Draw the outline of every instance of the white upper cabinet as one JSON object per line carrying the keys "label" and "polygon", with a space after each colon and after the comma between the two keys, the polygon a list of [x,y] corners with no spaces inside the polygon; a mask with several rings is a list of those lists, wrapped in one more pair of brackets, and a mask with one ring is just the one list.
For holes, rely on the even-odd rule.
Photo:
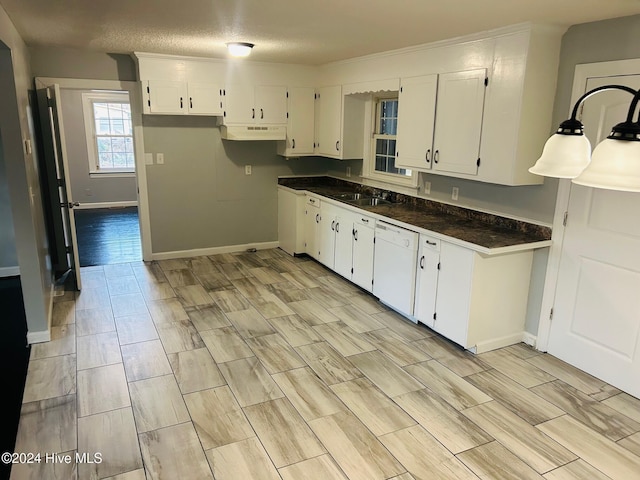
{"label": "white upper cabinet", "polygon": [[343,95],[341,86],[320,87],[316,96],[316,143],[315,154],[332,158],[343,159],[358,159],[363,158],[364,137],[364,125],[365,99],[357,95]]}
{"label": "white upper cabinet", "polygon": [[315,90],[313,87],[293,87],[288,89],[287,94],[287,133],[285,141],[278,142],[277,154],[287,157],[295,157],[303,155],[314,155],[314,124]]}
{"label": "white upper cabinet", "polygon": [[400,166],[418,170],[430,170],[433,154],[433,134],[435,122],[438,75],[433,74],[424,76],[407,78],[402,79],[398,100],[398,122],[396,144],[396,166]]}
{"label": "white upper cabinet", "polygon": [[432,168],[437,171],[475,175],[478,171],[480,142],[485,92],[486,69],[476,69],[474,70],[443,74],[439,76],[435,128],[434,135]]}
{"label": "white upper cabinet", "polygon": [[402,79],[401,88],[399,95],[396,165],[422,171],[461,173],[473,175],[477,174],[484,101],[486,69],[476,69],[468,71],[447,73]]}
{"label": "white upper cabinet", "polygon": [[191,83],[179,81],[163,80],[148,80],[147,85],[147,105],[148,113],[181,115],[185,114],[218,116],[222,114],[220,93],[221,89],[220,85],[209,83]]}
{"label": "white upper cabinet", "polygon": [[287,125],[287,109],[286,86],[256,86],[235,84],[226,86],[223,90],[223,101],[224,105],[223,120],[224,125],[238,124]]}

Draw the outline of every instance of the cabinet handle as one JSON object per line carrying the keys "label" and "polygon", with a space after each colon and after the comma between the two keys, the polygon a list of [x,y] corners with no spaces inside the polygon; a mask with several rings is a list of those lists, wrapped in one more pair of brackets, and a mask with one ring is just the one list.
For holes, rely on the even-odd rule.
{"label": "cabinet handle", "polygon": [[426,243],[429,245],[436,246],[437,244],[437,242],[432,242],[428,240],[426,240]]}
{"label": "cabinet handle", "polygon": [[315,204],[316,200],[314,198],[310,198],[309,201],[310,203]]}
{"label": "cabinet handle", "polygon": [[190,97],[190,106],[191,110],[193,108],[192,97]]}
{"label": "cabinet handle", "polygon": [[439,150],[435,150],[433,157],[435,163],[437,164],[439,161]]}
{"label": "cabinet handle", "polygon": [[255,108],[252,108],[252,119],[255,119]]}
{"label": "cabinet handle", "polygon": [[425,256],[422,256],[420,259],[420,268],[423,269],[424,269],[424,264]]}
{"label": "cabinet handle", "polygon": [[431,149],[427,149],[425,157],[425,159],[427,163],[430,163],[431,159]]}
{"label": "cabinet handle", "polygon": [[339,223],[340,222],[336,223],[336,232],[339,233]]}
{"label": "cabinet handle", "polygon": [[335,228],[335,224],[336,224],[335,220],[333,221],[332,222],[331,227],[332,231],[333,231],[337,230]]}
{"label": "cabinet handle", "polygon": [[336,142],[336,150],[339,151],[339,143],[341,142],[337,141]]}
{"label": "cabinet handle", "polygon": [[318,214],[316,214],[316,223],[319,223],[320,219],[319,217],[321,216]]}
{"label": "cabinet handle", "polygon": [[263,119],[264,117],[264,113],[262,107],[260,110],[260,118]]}
{"label": "cabinet handle", "polygon": [[295,139],[292,139],[292,149],[295,149]]}
{"label": "cabinet handle", "polygon": [[358,239],[358,230],[354,230],[354,240],[357,241]]}
{"label": "cabinet handle", "polygon": [[364,223],[369,223],[369,220],[364,218],[361,218],[361,221]]}
{"label": "cabinet handle", "polygon": [[180,97],[180,107],[182,110],[183,106],[183,97]]}

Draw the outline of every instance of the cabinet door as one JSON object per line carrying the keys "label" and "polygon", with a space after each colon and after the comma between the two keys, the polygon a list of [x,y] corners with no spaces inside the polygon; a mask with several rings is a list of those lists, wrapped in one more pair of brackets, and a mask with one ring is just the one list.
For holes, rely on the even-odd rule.
{"label": "cabinet door", "polygon": [[334,271],[340,275],[350,280],[352,271],[353,245],[353,216],[349,211],[340,209],[338,213],[336,224],[336,232],[334,260]]}
{"label": "cabinet door", "polygon": [[187,94],[186,83],[177,81],[148,80],[149,108],[150,113],[167,114],[184,114],[187,110],[187,105],[186,100]]}
{"label": "cabinet door", "polygon": [[434,138],[433,169],[438,171],[469,174],[477,174],[479,155],[485,92],[486,68],[467,71],[443,74],[439,76],[436,120]]}
{"label": "cabinet door", "polygon": [[257,86],[255,89],[255,113],[256,123],[265,124],[275,124],[286,125],[287,121],[286,115],[287,109],[286,87],[282,86]]}
{"label": "cabinet door", "polygon": [[319,110],[318,115],[318,122],[317,153],[320,155],[333,156],[339,156],[341,149],[340,142],[341,138],[342,110],[342,91],[341,86],[320,87],[316,106]]}
{"label": "cabinet door", "polygon": [[288,89],[288,114],[286,148],[292,157],[299,154],[314,154],[314,110],[315,102],[314,95],[315,93],[313,87],[297,87]]}
{"label": "cabinet door", "polygon": [[437,74],[403,79],[399,94],[397,138],[396,149],[396,165],[417,170],[427,170],[431,169],[433,153],[433,138],[436,110],[436,99],[438,80]]}
{"label": "cabinet door", "polygon": [[470,304],[475,251],[445,242],[441,242],[440,262],[441,266],[439,271],[436,301],[436,317],[433,327],[440,334],[466,348]]}
{"label": "cabinet door", "polygon": [[335,260],[335,242],[337,218],[336,208],[329,204],[322,203],[320,213],[318,255],[318,260],[329,268],[333,269]]}
{"label": "cabinet door", "polygon": [[418,264],[416,282],[416,291],[414,315],[418,321],[432,328],[434,324],[434,315],[436,312],[436,299],[438,279],[438,267],[440,259],[440,241],[421,234],[420,241],[420,246],[418,252]]}
{"label": "cabinet door", "polygon": [[[305,240],[305,252],[313,258],[318,260],[318,243],[319,245],[318,237],[320,218],[320,210],[319,205],[316,206],[309,203],[309,198],[307,198],[307,202],[305,206],[304,236]],[[319,204],[319,200],[314,198],[315,201]]]}
{"label": "cabinet door", "polygon": [[372,291],[374,259],[374,228],[373,219],[359,216],[354,223],[353,242],[353,265],[352,282],[370,292]]}
{"label": "cabinet door", "polygon": [[223,91],[224,106],[223,117],[224,124],[250,124],[255,122],[256,116],[254,101],[254,91],[252,86],[236,85],[227,86]]}
{"label": "cabinet door", "polygon": [[188,110],[189,114],[206,115],[222,115],[221,94],[221,88],[218,84],[204,83],[196,83],[188,82]]}

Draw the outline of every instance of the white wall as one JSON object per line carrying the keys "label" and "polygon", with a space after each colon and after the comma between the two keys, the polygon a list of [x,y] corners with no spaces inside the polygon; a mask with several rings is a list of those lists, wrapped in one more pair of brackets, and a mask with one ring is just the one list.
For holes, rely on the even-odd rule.
{"label": "white wall", "polygon": [[51,311],[52,274],[45,228],[38,174],[38,162],[34,148],[31,154],[25,153],[24,142],[33,138],[32,107],[29,103],[29,90],[32,84],[28,50],[5,11],[0,6],[0,92],[0,132],[15,234],[17,256],[20,270],[25,309],[30,340],[42,334],[42,339],[48,339],[48,323]]}

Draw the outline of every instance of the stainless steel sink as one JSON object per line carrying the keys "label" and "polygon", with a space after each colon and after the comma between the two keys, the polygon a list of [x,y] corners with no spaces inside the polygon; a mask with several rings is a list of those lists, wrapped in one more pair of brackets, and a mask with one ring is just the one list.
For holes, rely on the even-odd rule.
{"label": "stainless steel sink", "polygon": [[335,198],[345,201],[349,201],[360,200],[366,198],[363,194],[359,193],[343,193],[345,194],[340,194],[335,196]]}
{"label": "stainless steel sink", "polygon": [[391,204],[391,202],[382,198],[376,197],[367,197],[354,200],[348,202],[358,206],[373,206]]}

